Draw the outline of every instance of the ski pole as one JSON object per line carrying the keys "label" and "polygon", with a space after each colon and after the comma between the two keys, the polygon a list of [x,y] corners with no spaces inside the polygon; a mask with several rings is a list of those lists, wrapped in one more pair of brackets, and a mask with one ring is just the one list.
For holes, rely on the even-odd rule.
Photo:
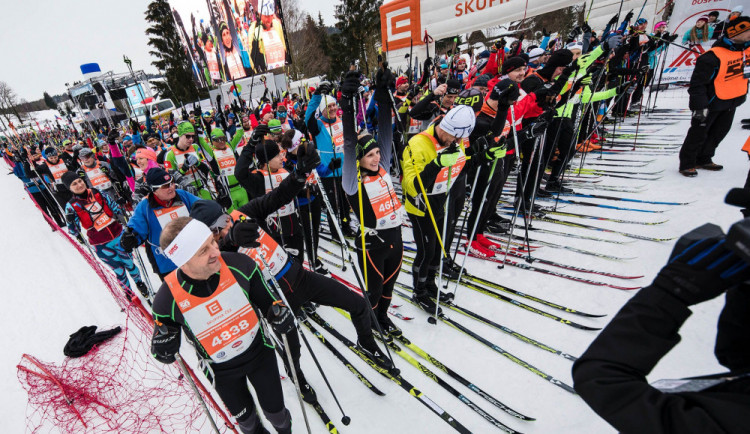
{"label": "ski pole", "polygon": [[221,433],[220,432],[216,423],[209,411],[207,406],[195,383],[193,378],[187,368],[184,361],[179,353],[175,353],[175,358],[177,362],[181,372],[184,377],[187,378],[195,395],[198,399],[212,427],[213,431],[217,434]]}
{"label": "ski pole", "polygon": [[139,266],[140,270],[143,275],[142,278],[145,282],[148,288],[149,292],[149,300],[152,304],[155,294],[150,277],[149,277],[137,246],[134,250],[135,256]]}
{"label": "ski pole", "polygon": [[[520,207],[516,207],[509,231],[509,235],[506,244],[504,257],[502,262],[501,267],[504,267],[507,257],[510,246],[510,242],[514,228],[517,215],[519,208]],[[514,141],[516,144],[518,143],[517,134],[515,126],[515,115],[513,106],[511,106],[511,127]],[[530,259],[531,250],[529,245],[528,236],[528,226],[526,226],[526,240],[528,252],[528,256]],[[523,192],[525,189],[525,184],[522,188]],[[516,158],[518,158],[518,151],[516,154]],[[527,176],[526,183],[528,180],[528,172]],[[536,151],[532,150],[532,154]]]}
{"label": "ski pole", "polygon": [[[303,332],[299,328],[299,320],[293,315],[295,330],[299,330],[299,333],[303,341],[334,399],[342,414],[341,422],[345,425],[349,425],[351,419],[344,411],[324,372],[307,339]],[[271,273],[270,268],[262,253],[258,256],[265,268],[269,272],[270,280],[275,290],[284,303],[291,309],[291,306],[285,296],[277,280]],[[297,386],[298,394],[301,396],[296,370],[289,348],[285,334],[283,334],[284,345],[294,378],[295,385]],[[273,305],[271,308],[278,309],[278,305]]]}
{"label": "ski pole", "polygon": [[[291,369],[296,390],[297,390],[297,395],[307,430],[308,434],[311,434],[311,430],[308,419],[302,396],[302,393],[299,385],[298,376],[296,369],[294,365],[293,358],[289,346],[287,336],[286,334],[281,334],[287,359]],[[273,305],[272,308],[275,314],[279,309],[277,305]]]}

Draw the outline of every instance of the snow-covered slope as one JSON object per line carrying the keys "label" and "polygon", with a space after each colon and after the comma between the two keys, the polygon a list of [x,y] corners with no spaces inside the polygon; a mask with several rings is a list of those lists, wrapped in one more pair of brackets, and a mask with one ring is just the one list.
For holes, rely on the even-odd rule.
{"label": "snow-covered slope", "polygon": [[[122,323],[125,319],[97,277],[66,242],[50,230],[14,176],[0,177],[2,259],[0,282],[5,290],[5,300],[0,306],[0,325],[4,332],[4,348],[0,356],[3,394],[0,415],[5,432],[23,432],[26,395],[16,378],[15,365],[26,352],[48,362],[61,361],[64,342],[80,326],[94,324],[102,326]],[[510,407],[538,420],[524,423],[506,414],[445,375],[439,375],[501,422],[524,433],[598,433],[615,432],[578,398],[521,367],[443,323],[429,325],[424,314],[394,296],[400,313],[416,318],[408,322],[393,319],[413,342]],[[664,170],[657,182],[603,177],[601,185],[645,186],[643,193],[595,192],[608,195],[693,203],[681,207],[616,203],[633,208],[667,210],[656,214],[567,205],[561,210],[627,219],[649,221],[669,219],[666,224],[650,226],[620,224],[603,221],[568,219],[574,221],[655,237],[675,237],[705,222],[714,222],[725,228],[742,216],[736,208],[722,204],[727,189],[744,184],[748,168],[747,156],[739,150],[749,134],[740,128],[740,118],[750,117],[750,106],[739,108],[732,131],[719,148],[715,161],[726,166],[722,172],[702,172],[694,179],[683,178],[677,171],[677,154],[656,156],[648,166],[633,170],[653,172]],[[395,384],[378,375],[334,339],[330,339],[355,366],[388,395],[379,398],[365,389],[313,336],[307,335],[352,422],[348,428],[340,423],[340,414],[305,350],[302,363],[307,376],[340,433],[420,432],[441,433],[453,431],[450,427]],[[470,258],[466,267],[470,273],[581,311],[608,315],[596,320],[560,313],[564,318],[602,328],[633,292],[587,285],[510,267],[499,271],[493,263]],[[638,240],[619,245],[534,233],[535,238],[564,243],[586,249],[636,259],[624,262],[614,262],[548,247],[537,250],[538,256],[583,267],[646,276],[634,284],[647,285],[665,261],[673,244]],[[465,288],[459,288],[456,302],[514,330],[575,356],[584,351],[597,332],[574,329]],[[722,298],[693,307],[693,315],[681,330],[683,340],[656,368],[648,380],[706,374],[722,370],[712,355],[716,318],[724,302]],[[571,362],[510,337],[449,310],[445,314],[537,368],[571,385]],[[400,358],[395,358],[404,377],[473,432],[494,432],[493,426]],[[686,117],[675,125],[658,124],[641,127],[651,135],[679,136],[680,142],[690,123]],[[685,108],[688,102],[684,89],[659,94],[659,108]],[[330,308],[320,308],[320,314],[350,338],[355,338],[352,324]],[[290,381],[283,381],[287,406],[293,412],[296,431],[304,431],[300,410]],[[539,223],[539,227],[628,242],[621,236]],[[307,408],[313,432],[326,432],[319,419]],[[612,283],[624,282],[612,278],[579,275]],[[353,281],[353,273],[329,268]],[[409,284],[411,277],[403,272],[398,281]],[[411,230],[404,229],[404,240],[412,240]],[[661,122],[656,114],[641,119]],[[530,302],[534,306],[555,313],[552,309]],[[602,200],[577,198],[591,202],[610,203]]]}

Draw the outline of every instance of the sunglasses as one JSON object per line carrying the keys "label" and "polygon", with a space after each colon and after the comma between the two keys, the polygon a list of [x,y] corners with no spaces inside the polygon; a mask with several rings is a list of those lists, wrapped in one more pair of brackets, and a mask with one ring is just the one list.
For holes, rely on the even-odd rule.
{"label": "sunglasses", "polygon": [[175,185],[174,181],[173,180],[165,184],[160,185],[158,188],[159,189],[165,190],[170,188],[171,187]]}
{"label": "sunglasses", "polygon": [[218,218],[209,228],[214,234],[219,234],[223,229],[227,227],[232,220],[231,216],[227,214],[224,214]]}
{"label": "sunglasses", "polygon": [[212,138],[212,141],[226,142],[228,140],[224,137],[215,137],[217,138]]}
{"label": "sunglasses", "polygon": [[195,135],[193,134],[187,134],[183,136],[191,140],[195,140]]}

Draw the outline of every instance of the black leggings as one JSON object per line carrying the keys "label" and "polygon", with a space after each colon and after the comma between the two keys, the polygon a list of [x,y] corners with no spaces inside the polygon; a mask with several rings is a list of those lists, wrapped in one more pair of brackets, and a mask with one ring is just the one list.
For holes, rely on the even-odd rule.
{"label": "black leggings", "polygon": [[[446,249],[446,253],[449,253],[452,247],[455,236],[455,231],[458,218],[462,212],[466,202],[467,180],[467,173],[464,170],[455,180],[455,184],[452,185],[449,195],[450,201],[447,208],[448,214],[447,230],[445,235],[444,244]],[[442,226],[442,222],[438,222],[441,231],[443,230]],[[458,240],[458,245],[460,245],[461,240]]]}
{"label": "black leggings", "polygon": [[[372,340],[371,319],[364,298],[357,293],[350,290],[342,284],[326,276],[306,270],[298,262],[293,261],[289,270],[279,279],[279,283],[293,310],[297,311],[303,304],[309,301],[328,306],[336,307],[346,311],[350,314],[352,322],[356,330],[359,340]],[[292,351],[297,347],[295,358],[299,357],[299,344],[290,344]]]}
{"label": "black leggings", "polygon": [[[434,285],[434,280],[436,276],[442,254],[441,249],[435,229],[431,219],[427,212],[426,215],[421,217],[412,214],[408,214],[409,218],[411,222],[416,246],[416,255],[413,263],[412,270],[413,282],[415,294],[420,295],[426,294],[427,285]],[[435,223],[442,222],[443,216],[441,214],[435,216]]]}
{"label": "black leggings", "polygon": [[[321,218],[321,204],[322,198],[316,197],[308,205],[300,205],[299,210],[300,220],[303,228],[305,247],[311,267],[317,262],[317,254],[319,242],[319,233]],[[310,218],[312,215],[312,221]],[[312,234],[311,232],[312,225]]]}
{"label": "black leggings", "polygon": [[[391,230],[399,231],[396,237],[388,237],[393,239],[374,248],[367,250],[367,261],[366,265],[367,279],[366,285],[371,306],[375,312],[377,318],[383,318],[387,315],[387,311],[392,298],[393,289],[400,271],[403,257],[403,243],[400,234],[400,227]],[[359,264],[363,263],[362,250],[357,248],[357,253]]]}
{"label": "black leggings", "polygon": [[[467,222],[466,233],[467,239],[471,234],[472,230],[476,224],[475,236],[483,233],[491,215],[496,212],[496,206],[501,194],[504,185],[515,157],[515,154],[507,154],[504,158],[498,161],[491,179],[489,178],[492,167],[492,163],[488,164],[484,164],[479,167],[480,173],[476,185],[471,187],[474,189],[472,199],[472,208]],[[487,193],[484,197],[485,189],[487,189]],[[479,213],[481,206],[481,215]]]}
{"label": "black leggings", "polygon": [[276,357],[273,349],[260,344],[257,354],[253,360],[238,367],[224,371],[218,370],[213,371],[215,389],[231,414],[240,421],[252,416],[256,413],[253,398],[245,380],[249,380],[256,392],[260,406],[265,413],[277,413],[283,411],[285,407]]}

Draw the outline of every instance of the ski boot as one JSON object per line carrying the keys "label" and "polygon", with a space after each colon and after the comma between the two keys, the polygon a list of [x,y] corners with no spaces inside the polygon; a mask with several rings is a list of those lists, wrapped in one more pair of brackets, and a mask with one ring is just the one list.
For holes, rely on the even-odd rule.
{"label": "ski boot", "polygon": [[545,191],[549,193],[572,193],[575,191],[572,189],[564,186],[557,180],[551,180],[546,184]]}
{"label": "ski boot", "polygon": [[357,347],[372,361],[380,367],[386,370],[393,375],[398,375],[398,373],[393,373],[393,371],[399,372],[394,366],[386,355],[377,345],[372,337],[370,337],[369,342],[363,342],[359,340],[357,342]]}
{"label": "ski boot", "polygon": [[136,284],[138,290],[145,299],[148,300],[150,299],[150,296],[147,285],[142,281],[136,282]]}
{"label": "ski boot", "polygon": [[330,275],[329,271],[318,258],[315,262],[313,271],[316,273],[324,275]]}

